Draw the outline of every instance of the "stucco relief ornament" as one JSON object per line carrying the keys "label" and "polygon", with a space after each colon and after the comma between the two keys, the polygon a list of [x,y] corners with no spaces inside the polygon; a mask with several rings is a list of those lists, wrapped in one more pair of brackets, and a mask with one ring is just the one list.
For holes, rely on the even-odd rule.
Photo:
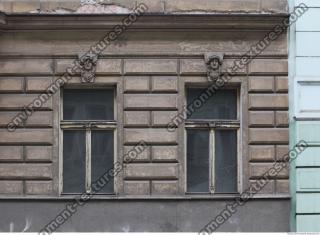
{"label": "stucco relief ornament", "polygon": [[208,53],[209,54],[205,54],[205,61],[207,69],[207,77],[210,82],[216,82],[217,80],[221,75],[221,69],[223,61],[223,54],[219,53],[218,54]]}
{"label": "stucco relief ornament", "polygon": [[84,83],[90,83],[94,82],[95,78],[96,66],[98,59],[98,57],[96,56],[89,56],[87,55],[79,58],[79,63],[81,67],[81,81]]}

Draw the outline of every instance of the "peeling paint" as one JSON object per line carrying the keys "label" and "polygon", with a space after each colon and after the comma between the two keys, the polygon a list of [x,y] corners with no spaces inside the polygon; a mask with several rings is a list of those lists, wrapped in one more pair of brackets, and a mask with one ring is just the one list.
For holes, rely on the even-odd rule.
{"label": "peeling paint", "polygon": [[59,7],[55,9],[50,11],[42,11],[39,13],[46,13],[61,14],[68,14],[73,13],[76,11],[69,9],[65,8],[61,8]]}
{"label": "peeling paint", "polygon": [[[177,0],[173,1],[167,0],[151,0],[153,1],[142,0],[148,5],[150,5],[150,11],[152,12],[176,14],[229,14],[233,13],[242,14],[253,14],[262,13],[266,14],[283,13],[287,13],[287,2],[284,0],[232,0],[226,0],[222,1],[216,0],[199,0],[196,2],[192,2],[195,0]],[[90,13],[95,14],[126,13],[130,13],[132,7],[140,1],[128,0],[123,0],[119,1],[115,0],[70,0],[66,1],[56,0],[49,0],[45,1],[39,0],[7,0],[0,4],[0,10],[10,13],[21,12],[38,14],[45,13],[65,14],[76,13],[82,13],[86,14]]]}
{"label": "peeling paint", "polygon": [[127,8],[118,5],[112,4],[92,4],[94,5],[88,4],[87,4],[80,6],[76,11],[76,13],[91,14],[124,14],[132,12],[132,11]]}

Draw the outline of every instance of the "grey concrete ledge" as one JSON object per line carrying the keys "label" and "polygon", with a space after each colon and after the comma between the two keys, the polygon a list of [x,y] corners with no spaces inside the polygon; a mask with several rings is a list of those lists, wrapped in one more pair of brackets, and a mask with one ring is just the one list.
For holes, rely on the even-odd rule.
{"label": "grey concrete ledge", "polygon": [[[93,201],[78,209],[62,226],[58,228],[57,232],[198,232],[226,208],[227,200],[221,201],[142,201]],[[237,211],[222,226],[218,228],[217,232],[289,232],[289,222],[290,200],[253,200],[237,208]],[[60,214],[66,207],[66,202],[60,201],[31,201],[22,200],[18,201],[0,201],[0,212],[6,212],[1,214],[0,227],[2,232],[10,232],[10,224],[14,224],[13,232],[18,232],[23,230],[26,224],[30,224],[29,228],[26,232],[38,232]]]}

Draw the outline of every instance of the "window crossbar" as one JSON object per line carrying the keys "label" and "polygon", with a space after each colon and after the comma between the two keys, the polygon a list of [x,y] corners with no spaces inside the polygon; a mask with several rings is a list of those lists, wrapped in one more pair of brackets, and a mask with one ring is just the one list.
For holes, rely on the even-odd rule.
{"label": "window crossbar", "polygon": [[185,127],[188,129],[196,128],[197,129],[236,129],[240,128],[240,121],[236,120],[213,120],[212,121],[208,120],[189,120],[185,122]]}
{"label": "window crossbar", "polygon": [[60,124],[61,129],[92,129],[90,130],[99,129],[116,129],[117,125],[116,121],[61,121]]}

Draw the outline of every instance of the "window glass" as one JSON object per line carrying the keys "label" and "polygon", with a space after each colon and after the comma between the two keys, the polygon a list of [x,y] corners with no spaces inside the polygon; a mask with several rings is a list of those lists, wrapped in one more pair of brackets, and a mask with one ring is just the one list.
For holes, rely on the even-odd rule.
{"label": "window glass", "polygon": [[232,193],[237,192],[237,130],[216,130],[215,133],[215,192],[220,193]]}
{"label": "window glass", "polygon": [[80,193],[85,192],[85,171],[86,173],[85,166],[85,131],[72,130],[64,131],[63,136],[63,147],[64,145],[63,152],[63,193]]}
{"label": "window glass", "polygon": [[65,89],[63,97],[63,119],[66,120],[114,120],[114,91],[111,89],[106,90],[92,89]]}
{"label": "window glass", "polygon": [[[92,131],[91,136],[92,140],[91,141],[92,146],[91,151],[92,151],[91,156],[91,179],[93,183],[106,173],[109,169],[113,168],[114,164],[114,139],[113,130],[107,130],[105,131],[99,130],[97,131]],[[103,188],[97,193],[112,193],[114,190],[114,178],[109,176],[108,180],[104,180],[102,179],[98,182],[103,182],[104,185],[99,184],[97,185]]]}
{"label": "window glass", "polygon": [[209,192],[209,130],[187,130],[187,192]]}
{"label": "window glass", "polygon": [[205,89],[192,88],[187,90],[187,103],[190,110],[194,109],[196,111],[192,113],[187,113],[187,119],[233,119],[237,119],[237,90],[233,89],[224,89],[218,90],[207,100],[208,96]]}

